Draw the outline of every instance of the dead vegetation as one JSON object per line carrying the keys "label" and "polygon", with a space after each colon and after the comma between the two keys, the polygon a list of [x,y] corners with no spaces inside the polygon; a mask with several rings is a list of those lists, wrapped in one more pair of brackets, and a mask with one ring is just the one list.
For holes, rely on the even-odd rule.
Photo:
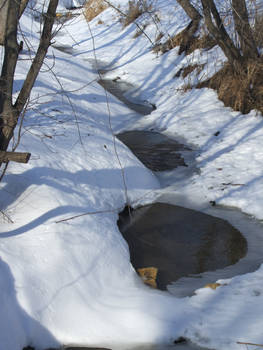
{"label": "dead vegetation", "polygon": [[128,9],[125,14],[123,12],[120,20],[123,26],[124,27],[125,27],[132,23],[139,17],[144,13],[152,11],[152,5],[150,4],[148,4],[147,0],[130,0],[128,4]]}
{"label": "dead vegetation", "polygon": [[[251,60],[239,69],[230,61],[224,65],[222,69],[216,73],[210,78],[198,84],[196,88],[208,87],[217,91],[219,99],[223,101],[225,105],[230,107],[243,113],[248,113],[253,109],[257,109],[263,113],[263,59],[259,57],[254,59],[251,55]],[[214,35],[213,38],[208,29],[200,26],[200,18],[195,14],[191,21],[185,29],[173,36],[170,36],[166,41],[162,42],[163,34],[157,35],[156,42],[152,49],[157,54],[163,54],[177,47],[179,54],[191,55],[195,50],[209,50],[218,44]],[[89,0],[85,6],[85,18],[90,21],[109,6],[111,6],[117,10],[120,15],[120,21],[124,27],[134,22],[138,28],[133,38],[136,38],[145,33],[146,24],[140,26],[136,23],[136,19],[145,13],[153,14],[152,3],[148,0],[130,0],[126,12],[116,9],[109,1],[99,0]],[[263,15],[258,15],[255,19],[252,29],[257,47],[263,47]],[[176,72],[175,77],[180,77],[185,78],[195,71],[197,76],[204,68],[204,65],[189,63]],[[193,88],[189,80],[183,88],[185,91]]]}
{"label": "dead vegetation", "polygon": [[203,70],[204,66],[204,64],[190,64],[178,70],[174,77],[181,77],[185,78],[194,71],[196,70],[197,75],[198,74]]}
{"label": "dead vegetation", "polygon": [[163,54],[171,50],[176,47],[179,47],[179,54],[185,53],[186,55],[190,55],[194,51],[198,49],[202,49],[209,50],[215,46],[216,44],[215,40],[207,34],[196,36],[189,36],[188,31],[188,27],[177,34],[173,36],[168,38],[164,43],[157,43],[153,48],[153,52]]}
{"label": "dead vegetation", "polygon": [[253,35],[255,39],[258,48],[259,47],[263,47],[263,16],[262,14],[260,15],[256,15],[255,22],[255,23],[252,29],[253,31]]}
{"label": "dead vegetation", "polygon": [[97,16],[109,6],[103,1],[105,0],[88,0],[85,5],[84,8],[84,15],[86,19],[88,22],[95,18]]}
{"label": "dead vegetation", "polygon": [[133,37],[134,39],[140,36],[144,33],[144,31],[146,28],[148,24],[146,22],[140,29],[139,27]]}
{"label": "dead vegetation", "polygon": [[238,72],[234,70],[232,65],[226,63],[222,69],[216,73],[209,79],[197,85],[197,88],[201,88],[206,87],[211,88],[217,91],[219,99],[223,101],[226,106],[232,107],[235,111],[240,111],[245,114],[250,112],[251,110],[256,109],[263,113],[263,59],[259,58],[258,60],[252,60],[247,66],[247,68]]}

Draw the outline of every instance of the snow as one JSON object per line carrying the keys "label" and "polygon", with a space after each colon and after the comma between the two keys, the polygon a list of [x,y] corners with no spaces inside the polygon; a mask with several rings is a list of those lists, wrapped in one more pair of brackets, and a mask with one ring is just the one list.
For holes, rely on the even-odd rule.
{"label": "snow", "polygon": [[[5,213],[1,216],[0,251],[0,350],[19,350],[28,345],[41,349],[67,344],[106,346],[113,348],[125,348],[145,344],[171,343],[174,339],[183,336],[202,346],[217,349],[241,349],[237,341],[262,343],[263,268],[251,273],[220,281],[223,285],[215,290],[200,288],[193,297],[177,298],[167,292],[152,290],[144,285],[130,264],[128,247],[117,227],[118,212],[128,203],[133,206],[154,201],[160,195],[169,195],[191,207],[204,210],[212,200],[223,206],[235,207],[259,220],[263,219],[263,184],[262,180],[263,152],[260,146],[263,141],[262,116],[253,111],[246,116],[223,106],[213,91],[207,89],[182,91],[186,82],[181,78],[173,78],[177,71],[190,63],[201,62],[206,64],[204,74],[209,77],[225,60],[218,47],[206,52],[194,52],[191,56],[178,55],[178,47],[163,55],[156,55],[150,50],[151,44],[145,36],[133,37],[137,29],[134,23],[123,29],[113,8],[109,8],[87,25],[81,14],[66,23],[54,39],[54,45],[72,46],[74,54],[70,55],[51,47],[42,70],[35,84],[25,118],[19,150],[32,152],[31,161],[26,165],[11,163],[1,183],[0,209]],[[128,148],[115,138],[114,134],[124,130],[152,129],[183,141],[196,151],[195,166],[200,170],[191,172],[185,177],[178,173],[160,175],[159,180],[135,158]],[[156,105],[157,109],[147,116],[141,116],[130,110],[98,84],[99,77],[94,66],[94,59],[100,68],[110,67],[109,78],[119,77],[136,87],[126,96],[145,99]],[[147,34],[154,42],[159,29],[165,33],[164,39],[181,30],[188,21],[180,7],[173,0],[159,0],[154,3],[160,22],[154,24],[151,17],[145,16],[137,21],[150,22],[146,29]],[[38,25],[29,12],[22,16],[21,26],[33,49],[36,45]],[[25,47],[18,64],[14,89],[18,92],[29,65],[29,49]],[[60,1],[59,11],[64,11],[70,6],[79,6],[83,2]],[[115,0],[113,5],[126,7],[127,2]],[[197,79],[193,72],[189,79]]]}

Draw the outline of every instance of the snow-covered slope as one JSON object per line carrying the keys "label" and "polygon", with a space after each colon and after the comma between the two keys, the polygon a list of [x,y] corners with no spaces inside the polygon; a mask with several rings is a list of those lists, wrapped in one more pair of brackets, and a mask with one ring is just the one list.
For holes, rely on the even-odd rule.
{"label": "snow-covered slope", "polygon": [[[33,153],[29,165],[11,164],[1,184],[1,206],[0,261],[0,350],[21,350],[26,344],[41,349],[62,344],[81,344],[113,347],[134,346],[141,343],[168,343],[180,336],[185,336],[204,346],[220,349],[241,349],[236,340],[263,343],[262,331],[262,268],[253,273],[225,281],[228,285],[214,290],[200,289],[194,297],[178,299],[164,292],[152,290],[143,285],[130,264],[128,248],[116,225],[118,212],[128,203],[133,205],[154,200],[158,196],[159,183],[154,175],[141,164],[126,147],[113,137],[113,133],[127,129],[156,129],[172,137],[178,136],[193,146],[199,154],[197,161],[200,172],[194,174],[179,186],[175,185],[171,189],[176,195],[189,197],[193,203],[208,203],[212,200],[220,204],[234,206],[262,220],[263,190],[262,172],[263,166],[263,154],[260,146],[263,142],[262,117],[255,112],[245,115],[224,108],[214,92],[207,89],[181,92],[185,81],[174,78],[175,73],[189,62],[207,62],[207,75],[224,59],[218,48],[208,53],[196,52],[187,57],[177,55],[177,48],[161,56],[150,51],[151,44],[144,34],[134,39],[137,27],[133,24],[123,29],[115,10],[110,7],[88,25],[81,14],[67,22],[54,39],[56,46],[66,45],[74,47],[72,56],[51,47],[43,69],[35,85],[23,127],[20,150]],[[130,110],[115,98],[107,94],[97,82],[99,77],[94,67],[95,53],[99,67],[111,66],[108,77],[120,77],[136,86],[132,94],[133,99],[139,96],[157,105],[157,110],[143,118]],[[154,5],[160,21],[154,23],[152,17],[146,16],[138,20],[149,23],[145,30],[153,42],[160,31],[171,35],[182,29],[187,22],[184,13],[174,1],[157,0]],[[30,14],[24,14],[21,25],[29,41],[34,46],[39,24],[34,22]],[[21,54],[17,72],[15,89],[19,88],[27,68],[29,52],[25,49]],[[60,11],[69,6],[66,1],[60,3]],[[127,2],[115,0],[113,4],[125,6]]]}

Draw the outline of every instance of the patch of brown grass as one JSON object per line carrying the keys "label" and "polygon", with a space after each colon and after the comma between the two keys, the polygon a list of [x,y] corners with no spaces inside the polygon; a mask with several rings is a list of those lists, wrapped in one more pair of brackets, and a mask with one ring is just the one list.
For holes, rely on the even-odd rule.
{"label": "patch of brown grass", "polygon": [[[179,46],[180,50],[179,54],[185,52],[186,56],[190,54],[197,49],[203,49],[208,50],[215,46],[216,42],[208,35],[204,35],[200,37],[197,37],[193,36],[189,38],[188,35],[188,28],[186,28],[174,36],[170,37],[167,41],[161,44],[156,44],[153,48],[153,52],[157,53],[161,52],[162,54],[169,51],[174,48]],[[184,44],[186,41],[188,45],[184,46]]]}
{"label": "patch of brown grass", "polygon": [[261,57],[258,60],[254,60],[248,63],[247,68],[239,71],[234,71],[233,66],[228,63],[218,72],[212,77],[204,82],[198,84],[197,88],[208,87],[217,91],[219,99],[223,101],[225,105],[233,108],[234,110],[239,111],[245,114],[250,112],[252,109],[256,109],[263,113],[263,61]]}
{"label": "patch of brown grass", "polygon": [[147,0],[130,0],[128,4],[128,9],[125,14],[122,15],[121,20],[120,20],[123,25],[124,28],[133,22],[144,13],[152,10],[152,8],[151,4],[149,4],[148,5]]}
{"label": "patch of brown grass", "polygon": [[157,53],[161,53],[163,54],[167,52],[180,45],[180,44],[182,40],[183,31],[181,32],[168,38],[168,40],[163,43],[158,43],[152,48],[153,52]]}
{"label": "patch of brown grass", "polygon": [[200,37],[193,37],[193,39],[189,46],[189,47],[186,52],[186,54],[190,54],[191,53],[197,49],[201,49],[208,50],[212,49],[213,47],[217,45],[215,40],[210,36],[208,35],[204,35]]}
{"label": "patch of brown grass", "polygon": [[88,22],[95,18],[97,16],[107,8],[109,6],[102,0],[88,0],[85,5],[84,8],[84,15],[86,19]]}
{"label": "patch of brown grass", "polygon": [[188,66],[182,68],[176,73],[174,77],[178,77],[183,76],[181,77],[185,78],[191,73],[192,73],[195,69],[197,74],[198,74],[203,70],[204,66],[204,64],[192,64],[194,65],[189,64]]}

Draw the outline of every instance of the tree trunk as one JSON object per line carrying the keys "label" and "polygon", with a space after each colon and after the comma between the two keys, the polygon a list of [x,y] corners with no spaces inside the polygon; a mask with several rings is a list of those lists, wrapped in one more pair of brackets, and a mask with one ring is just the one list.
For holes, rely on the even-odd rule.
{"label": "tree trunk", "polygon": [[180,54],[187,51],[191,44],[194,38],[194,36],[197,31],[198,30],[200,21],[202,17],[198,11],[190,2],[190,0],[177,0],[177,1],[184,10],[191,20],[190,24],[187,27],[183,34],[182,39],[179,50],[179,54]]}
{"label": "tree trunk", "polygon": [[259,57],[259,55],[253,36],[251,28],[249,23],[249,19],[246,5],[245,0],[232,0],[232,13],[234,21],[236,31],[238,35],[242,52],[245,59],[249,59],[250,58],[254,59]]}
{"label": "tree trunk", "polygon": [[15,105],[16,113],[19,115],[22,111],[26,103],[26,102],[30,95],[31,91],[36,79],[42,65],[51,41],[52,35],[52,29],[56,15],[56,9],[58,4],[58,0],[50,0],[48,10],[45,16],[45,20],[39,45],[36,55],[30,68],[21,90],[16,101]]}
{"label": "tree trunk", "polygon": [[[203,8],[204,17],[205,19],[205,23],[209,32],[214,38],[223,51],[226,56],[231,64],[235,67],[240,67],[242,62],[242,57],[239,51],[235,46],[233,42],[229,36],[226,30],[219,14],[213,0],[201,0]],[[212,15],[214,19],[213,22]]]}
{"label": "tree trunk", "polygon": [[30,0],[21,0],[20,6],[19,17],[19,19],[22,15],[25,9],[26,8],[29,1]]}
{"label": "tree trunk", "polygon": [[200,21],[202,17],[196,8],[191,4],[190,0],[177,0],[177,1],[184,10],[189,17],[193,21],[197,20]]}
{"label": "tree trunk", "polygon": [[5,40],[5,52],[1,75],[0,84],[0,116],[1,114],[0,125],[1,129],[0,134],[0,150],[6,150],[10,140],[13,134],[13,130],[17,122],[15,114],[13,108],[12,103],[13,83],[15,70],[17,62],[19,47],[17,40],[17,31],[19,12],[20,5],[20,1],[14,0],[9,0],[8,13],[6,25]]}

